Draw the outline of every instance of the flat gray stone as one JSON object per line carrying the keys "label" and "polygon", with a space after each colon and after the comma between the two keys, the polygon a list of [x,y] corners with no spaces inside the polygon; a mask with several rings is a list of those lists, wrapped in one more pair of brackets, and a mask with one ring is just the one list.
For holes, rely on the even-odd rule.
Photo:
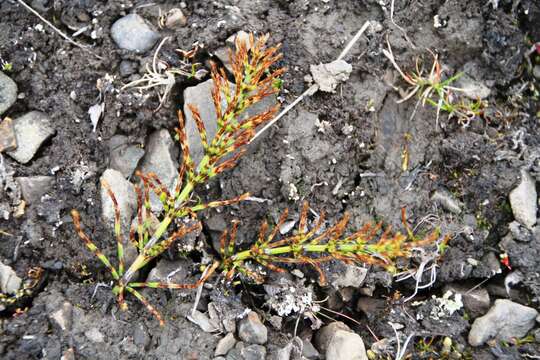
{"label": "flat gray stone", "polygon": [[17,86],[15,82],[1,71],[0,72],[0,116],[11,107],[15,102],[17,98]]}
{"label": "flat gray stone", "polygon": [[535,319],[539,313],[534,309],[511,301],[506,299],[498,299],[486,315],[478,318],[473,323],[468,336],[468,341],[471,346],[480,346],[489,340],[493,338],[504,341],[508,341],[514,338],[523,338],[535,325]]}
{"label": "flat gray stone", "polygon": [[253,344],[244,347],[240,350],[240,354],[241,354],[243,360],[265,360],[266,358],[266,348],[261,345]]}
{"label": "flat gray stone", "polygon": [[7,154],[20,163],[24,164],[28,162],[32,159],[43,142],[53,135],[55,131],[48,116],[42,112],[32,111],[14,120],[13,123],[17,144],[17,148],[12,151],[8,151]]}
{"label": "flat gray stone", "polygon": [[111,36],[117,46],[123,49],[139,52],[145,52],[149,50],[153,47],[160,37],[159,33],[153,30],[147,22],[142,17],[137,14],[130,14],[121,18],[114,23],[111,28]]}
{"label": "flat gray stone", "polygon": [[[178,165],[179,150],[172,138],[167,130],[163,129],[156,131],[149,136],[146,146],[146,153],[141,162],[140,169],[143,173],[155,173],[160,180],[172,192],[178,175]],[[156,195],[152,191],[150,198],[153,211],[161,211],[162,205]]]}
{"label": "flat gray stone", "polygon": [[320,351],[326,355],[326,359],[339,359],[362,360],[368,360],[367,354],[365,348],[362,338],[358,334],[354,333],[344,324],[340,322],[334,322],[320,329],[316,335],[316,342]]}
{"label": "flat gray stone", "polygon": [[510,192],[509,197],[511,207],[515,219],[530,230],[532,229],[536,222],[537,204],[538,199],[536,190],[535,181],[526,169],[521,169],[521,181],[519,185]]}
{"label": "flat gray stone", "polygon": [[3,264],[4,263],[0,262],[0,289],[2,293],[9,294],[15,294],[21,286],[22,281],[11,267]]}
{"label": "flat gray stone", "polygon": [[[199,111],[207,133],[208,142],[211,142],[217,131],[217,116],[212,98],[211,91],[214,85],[213,79],[210,79],[193,87],[189,87],[184,90],[184,113],[186,120],[186,131],[191,155],[195,164],[198,164],[204,156],[203,148],[199,133],[191,112],[188,106],[190,104],[196,106]],[[275,105],[277,102],[276,96],[272,95],[263,99],[259,102],[251,106],[241,115],[239,120],[241,121],[264,111]],[[235,85],[230,82],[231,91],[234,91]],[[226,108],[226,102],[222,100],[222,109]]]}
{"label": "flat gray stone", "polygon": [[41,201],[42,196],[50,191],[54,183],[55,178],[51,176],[36,176],[32,177],[18,177],[14,179],[20,184],[22,195],[24,199],[28,204],[37,203]]}
{"label": "flat gray stone", "polygon": [[472,100],[485,99],[491,94],[491,90],[485,85],[480,81],[474,79],[467,74],[463,74],[460,78],[456,80],[455,86],[462,89],[465,96]]}
{"label": "flat gray stone", "polygon": [[[101,177],[101,180],[105,180],[110,187],[117,201],[120,212],[121,224],[124,235],[128,233],[131,220],[135,214],[137,206],[136,194],[133,185],[124,178],[123,174],[116,170],[112,169],[107,169]],[[105,188],[102,185],[100,190],[102,209],[102,217],[111,227],[113,230],[114,218],[115,215],[112,201]]]}
{"label": "flat gray stone", "polygon": [[248,343],[261,345],[267,342],[268,336],[268,332],[266,327],[262,323],[259,318],[258,313],[251,311],[248,315],[239,322],[238,331],[238,335],[240,339]]}
{"label": "flat gray stone", "polygon": [[214,353],[214,356],[219,356],[226,355],[235,345],[237,341],[236,340],[233,333],[228,333],[226,336],[219,340]]}
{"label": "flat gray stone", "polygon": [[110,153],[110,160],[109,167],[122,173],[125,178],[130,178],[137,167],[145,152],[141,147],[128,144],[128,140],[126,136],[120,135],[116,135],[110,139],[108,144]]}
{"label": "flat gray stone", "polygon": [[338,289],[346,287],[359,287],[363,284],[369,269],[352,264],[339,263],[341,264],[337,265],[343,270],[329,275],[329,281],[332,285]]}

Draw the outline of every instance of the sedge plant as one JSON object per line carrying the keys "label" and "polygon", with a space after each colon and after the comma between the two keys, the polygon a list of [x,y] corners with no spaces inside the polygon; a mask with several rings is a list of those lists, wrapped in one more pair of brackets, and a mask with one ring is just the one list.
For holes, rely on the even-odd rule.
{"label": "sedge plant", "polygon": [[402,103],[410,99],[416,95],[418,98],[417,107],[420,103],[424,107],[426,103],[437,109],[436,122],[438,126],[441,111],[447,113],[449,118],[456,117],[458,122],[463,125],[467,125],[471,120],[482,115],[486,105],[485,101],[478,99],[474,101],[469,100],[460,95],[465,90],[452,85],[464,74],[460,73],[444,79],[441,65],[438,55],[430,51],[433,61],[429,72],[425,72],[418,57],[416,61],[415,70],[406,74],[397,63],[391,47],[387,40],[388,49],[382,49],[383,53],[389,60],[401,77],[409,86],[407,93],[396,103]]}

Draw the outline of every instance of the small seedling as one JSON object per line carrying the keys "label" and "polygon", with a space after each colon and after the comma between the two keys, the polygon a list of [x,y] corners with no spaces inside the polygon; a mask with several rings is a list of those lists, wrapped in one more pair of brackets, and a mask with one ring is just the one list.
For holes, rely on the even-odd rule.
{"label": "small seedling", "polygon": [[438,124],[441,111],[448,113],[449,118],[456,117],[459,123],[466,126],[472,119],[482,115],[487,103],[479,99],[475,101],[471,101],[460,95],[464,90],[451,85],[464,74],[459,73],[451,77],[444,79],[441,63],[439,61],[438,55],[430,51],[433,61],[429,73],[426,73],[419,58],[417,58],[415,71],[407,74],[403,71],[397,63],[389,42],[387,41],[388,49],[383,49],[383,53],[389,60],[401,77],[410,87],[409,91],[396,103],[402,103],[417,95],[418,99],[417,106],[421,103],[423,107],[427,103],[437,109],[436,124]]}

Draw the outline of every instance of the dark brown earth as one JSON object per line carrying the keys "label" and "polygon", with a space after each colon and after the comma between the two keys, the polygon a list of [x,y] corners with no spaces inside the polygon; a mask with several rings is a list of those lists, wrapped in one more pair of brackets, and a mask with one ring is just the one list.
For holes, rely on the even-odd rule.
{"label": "dark brown earth", "polygon": [[[540,309],[540,238],[535,231],[527,243],[510,239],[500,246],[514,219],[507,195],[519,182],[521,168],[527,168],[533,177],[540,177],[539,80],[534,78],[525,55],[535,41],[539,41],[540,4],[532,0],[499,0],[497,10],[489,1],[396,1],[393,22],[390,18],[390,1],[244,1],[186,1],[187,26],[159,32],[174,37],[165,54],[175,48],[189,49],[197,40],[210,53],[224,46],[226,39],[240,30],[271,34],[271,42],[283,44],[280,65],[288,67],[280,97],[286,105],[305,90],[309,65],[333,61],[366,20],[380,23],[380,32],[368,31],[345,58],[353,67],[352,75],[333,94],[318,92],[291,111],[232,169],[198,193],[206,199],[226,199],[248,191],[266,202],[245,202],[221,212],[210,211],[203,215],[205,243],[212,254],[213,225],[241,219],[239,242],[250,245],[262,220],[274,218],[287,207],[296,217],[302,200],[308,200],[315,211],[325,211],[331,223],[348,211],[351,215],[350,231],[373,219],[401,228],[401,208],[406,207],[410,224],[416,224],[430,214],[432,222],[424,230],[438,226],[453,237],[440,261],[435,284],[404,305],[396,301],[398,292],[405,298],[413,292],[414,282],[395,283],[387,273],[372,268],[361,288],[339,293],[334,287],[315,287],[317,299],[326,307],[347,315],[356,321],[327,313],[345,323],[361,336],[368,350],[377,339],[396,339],[389,321],[404,325],[401,341],[414,332],[407,352],[412,359],[439,358],[442,339],[450,336],[457,352],[470,359],[513,359],[540,355],[539,338],[520,344],[490,343],[473,349],[466,340],[473,318],[465,309],[435,321],[429,316],[435,297],[443,296],[443,286],[457,283],[469,288],[481,283],[492,299],[505,298]],[[12,0],[0,2],[0,58],[13,66],[6,74],[16,82],[21,96],[5,115],[14,118],[31,110],[40,110],[51,117],[56,134],[42,146],[31,162],[23,165],[4,155],[4,160],[17,176],[49,175],[56,167],[54,187],[44,202],[28,206],[23,217],[0,220],[0,238],[0,259],[23,277],[31,267],[42,267],[46,274],[32,294],[1,313],[0,357],[6,359],[58,359],[72,348],[77,359],[212,359],[219,336],[207,333],[186,319],[195,294],[152,290],[146,293],[167,319],[164,329],[131,297],[129,311],[120,313],[109,290],[100,287],[92,298],[96,283],[110,281],[108,271],[86,250],[74,230],[68,211],[77,207],[97,245],[112,253],[115,244],[101,220],[99,178],[108,165],[107,140],[116,134],[127,135],[131,143],[143,145],[151,132],[162,127],[173,133],[177,110],[183,107],[182,91],[196,82],[179,77],[170,99],[157,113],[154,93],[144,102],[130,90],[106,95],[104,116],[93,133],[87,110],[99,100],[96,82],[107,74],[114,76],[113,87],[119,89],[132,78],[120,76],[120,61],[133,61],[141,75],[153,51],[140,55],[118,48],[110,37],[111,24],[124,15],[135,12],[157,25],[158,9],[169,10],[177,1],[32,1],[34,8],[68,35],[95,18],[96,40],[85,31],[76,41],[90,45],[91,53],[70,44],[44,25],[44,31],[35,30],[40,20]],[[388,39],[402,69],[413,69],[417,55],[430,60],[428,49],[438,53],[447,75],[463,71],[490,89],[487,111],[465,127],[443,113],[436,127],[436,108],[420,106],[412,118],[416,99],[397,105],[400,94],[387,83],[405,86],[382,53]],[[248,283],[226,290],[216,278],[214,290],[204,290],[200,310],[205,311],[210,300],[239,311],[250,307],[267,319],[276,314],[263,306],[265,289]],[[270,334],[266,347],[268,359],[292,339],[297,316],[291,316],[280,329],[265,322]],[[50,317],[65,302],[72,304],[74,321],[70,331],[63,331]],[[462,207],[457,216],[429,199],[436,190],[446,190]],[[188,282],[198,278],[201,252],[187,253]],[[512,271],[520,271],[523,280],[506,293],[503,279]],[[72,183],[73,173],[85,165],[88,174],[80,188]],[[308,320],[301,322],[296,332],[309,341],[313,333]],[[356,303],[371,291],[374,300],[364,312]],[[85,333],[98,328],[104,342],[92,342]],[[299,201],[289,199],[290,182],[298,188]],[[498,260],[505,250],[509,255],[511,270]],[[406,171],[402,166],[402,154],[406,147],[410,158]],[[316,282],[316,276],[303,267],[307,283]],[[434,15],[444,20],[445,26],[434,28]],[[537,53],[529,57],[533,65],[540,64]],[[8,194],[0,192],[0,202],[9,202]],[[278,276],[273,274],[267,284],[276,284]],[[329,265],[328,273],[342,271]],[[420,346],[433,339],[430,349]],[[395,348],[386,355],[395,358]],[[425,300],[422,306],[410,305]]]}

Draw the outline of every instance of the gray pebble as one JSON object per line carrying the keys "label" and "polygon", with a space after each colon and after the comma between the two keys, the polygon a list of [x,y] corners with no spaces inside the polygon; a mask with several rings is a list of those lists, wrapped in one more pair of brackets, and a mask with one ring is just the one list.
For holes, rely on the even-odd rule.
{"label": "gray pebble", "polygon": [[48,176],[36,176],[32,177],[18,177],[14,179],[20,184],[22,195],[25,201],[29,204],[33,203],[37,203],[41,201],[41,197],[50,191],[54,183],[54,177]]}
{"label": "gray pebble", "polygon": [[247,315],[244,319],[240,320],[238,328],[238,334],[240,339],[248,343],[257,344],[262,344],[266,343],[268,335],[267,329],[262,323],[259,318],[258,314],[252,311]]}
{"label": "gray pebble", "polygon": [[522,338],[535,326],[535,319],[538,313],[535,309],[511,301],[506,299],[498,299],[486,315],[478,318],[473,323],[468,336],[468,341],[471,346],[480,346],[490,339],[495,338],[498,340],[508,341],[514,338]]}
{"label": "gray pebble", "polygon": [[509,195],[510,204],[514,215],[514,218],[529,229],[533,227],[536,222],[537,204],[537,195],[535,181],[525,169],[521,169],[521,181],[518,186],[511,191]]}
{"label": "gray pebble", "polygon": [[133,173],[137,167],[139,162],[146,152],[141,147],[134,145],[129,145],[127,141],[127,137],[122,135],[116,135],[109,140],[110,162],[109,167],[122,173],[124,177],[129,178]]}
{"label": "gray pebble", "polygon": [[139,52],[146,52],[152,48],[160,37],[158,33],[149,26],[142,17],[137,14],[129,14],[116,21],[111,28],[111,35],[117,46],[123,49]]}
{"label": "gray pebble", "polygon": [[10,294],[14,294],[20,288],[22,281],[11,267],[3,264],[4,263],[0,262],[0,290],[4,293]]}
{"label": "gray pebble", "polygon": [[17,98],[17,86],[15,82],[1,71],[0,72],[0,115],[1,115],[12,106],[15,102]]}
{"label": "gray pebble", "polygon": [[13,125],[17,142],[17,147],[15,150],[7,152],[7,154],[20,163],[24,164],[28,162],[32,159],[43,142],[53,135],[55,131],[52,126],[49,117],[44,113],[36,111],[32,111],[14,120]]}

